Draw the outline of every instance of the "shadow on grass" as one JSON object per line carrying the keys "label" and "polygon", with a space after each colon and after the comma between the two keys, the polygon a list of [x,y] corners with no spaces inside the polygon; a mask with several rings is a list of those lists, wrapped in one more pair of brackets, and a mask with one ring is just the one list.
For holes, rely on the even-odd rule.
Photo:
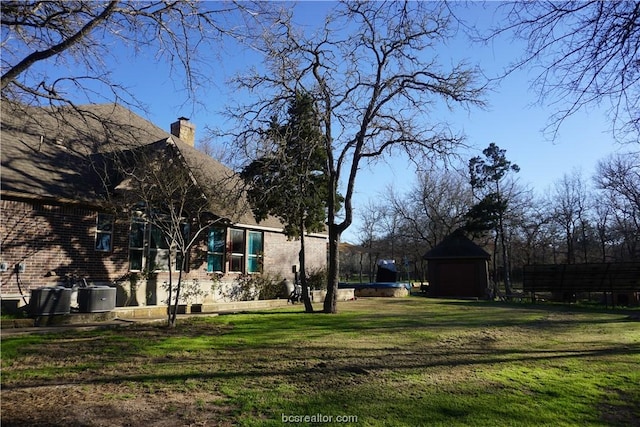
{"label": "shadow on grass", "polygon": [[[19,389],[26,386],[31,388],[85,384],[153,383],[183,383],[188,380],[211,381],[270,378],[290,383],[317,384],[329,384],[330,388],[353,383],[355,378],[365,379],[370,375],[376,376],[385,371],[393,371],[397,373],[416,371],[428,372],[432,369],[449,370],[464,366],[496,365],[506,363],[535,362],[585,358],[589,359],[628,356],[636,359],[640,353],[640,343],[610,346],[596,349],[555,349],[551,350],[523,348],[497,349],[491,347],[491,342],[480,339],[464,344],[461,348],[433,347],[413,350],[401,348],[394,349],[378,348],[338,349],[332,346],[291,347],[278,349],[242,348],[228,348],[223,351],[215,351],[150,358],[132,353],[125,355],[139,361],[144,370],[151,369],[157,372],[101,375],[99,366],[118,366],[118,358],[108,357],[93,361],[91,365],[93,369],[81,377],[65,378],[65,369],[60,369],[59,376],[47,379],[32,378],[14,383],[3,384],[3,390]],[[69,372],[77,372],[80,367],[75,365]]]}
{"label": "shadow on grass", "polygon": [[[173,329],[143,326],[104,331],[73,332],[29,341],[28,337],[3,340],[3,365],[2,390],[9,396],[46,396],[47,387],[67,386],[75,392],[82,389],[106,391],[123,388],[144,401],[147,391],[162,396],[192,396],[196,393],[225,394],[236,411],[262,417],[276,406],[306,408],[311,414],[322,400],[323,413],[344,412],[347,406],[362,415],[391,410],[406,425],[421,425],[438,415],[444,424],[457,417],[461,423],[476,421],[476,405],[509,400],[512,392],[526,405],[536,391],[540,372],[552,371],[550,386],[564,385],[573,397],[573,388],[597,379],[598,387],[608,386],[612,401],[602,411],[620,410],[614,394],[628,389],[627,384],[637,379],[632,369],[640,362],[640,343],[635,325],[622,324],[624,313],[566,312],[555,307],[525,306],[519,304],[407,298],[363,300],[341,306],[339,315],[309,314],[291,307],[274,311],[184,319]],[[420,401],[419,408],[407,398],[407,394],[441,399]],[[509,383],[491,375],[508,371],[515,380]],[[548,425],[554,425],[556,411],[547,409]],[[13,348],[5,365],[5,343]],[[400,398],[399,402],[387,403],[388,393]],[[638,396],[634,391],[629,399],[635,406]],[[542,397],[556,403],[556,394]],[[505,421],[500,411],[493,418]],[[539,420],[533,413],[529,425]]]}
{"label": "shadow on grass", "polygon": [[[379,299],[345,307],[338,316],[288,310],[185,319],[172,329],[147,326],[137,326],[120,330],[90,331],[65,335],[52,335],[46,338],[19,337],[3,339],[3,367],[24,355],[35,355],[45,363],[68,365],[71,372],[79,364],[116,366],[129,360],[139,360],[148,367],[169,365],[187,363],[204,367],[202,374],[163,374],[156,378],[166,380],[182,378],[220,378],[314,373],[317,366],[308,367],[308,360],[325,362],[322,372],[339,372],[343,369],[377,370],[382,369],[419,369],[439,367],[576,357],[596,357],[608,355],[637,355],[640,344],[622,345],[600,349],[560,350],[533,350],[529,348],[494,349],[494,338],[483,334],[487,330],[505,330],[516,326],[522,332],[565,332],[572,327],[596,326],[624,321],[619,311],[612,312],[615,316],[572,316],[576,311],[567,312],[555,306],[526,306],[507,303],[479,302],[406,298],[402,299]],[[265,356],[286,359],[286,369],[259,373],[251,365]],[[98,382],[153,380],[154,374],[138,376],[133,374],[99,379]],[[205,372],[220,363],[234,365],[232,372],[210,373]],[[458,334],[456,342],[444,342],[438,347],[438,337]],[[349,341],[363,338],[362,347],[349,348]],[[10,368],[3,379],[3,387],[16,387],[5,380],[12,377]],[[344,348],[325,346],[325,342],[339,343],[342,339],[346,343]],[[379,348],[370,347],[368,339],[376,340],[381,339]],[[243,364],[241,369],[235,369],[234,361]],[[51,380],[42,380],[41,385],[49,385]],[[403,339],[394,344],[398,336]],[[432,340],[423,345],[423,340]]]}
{"label": "shadow on grass", "polygon": [[552,302],[537,302],[499,301],[490,301],[484,300],[472,301],[444,299],[429,299],[437,303],[455,306],[462,306],[471,304],[483,307],[499,307],[517,310],[519,309],[548,311],[555,312],[568,312],[602,314],[636,314],[640,313],[640,306],[636,307],[621,306],[619,307],[609,307],[602,305],[572,303]]}
{"label": "shadow on grass", "polygon": [[[402,299],[378,299],[364,302],[361,306],[346,306],[337,316],[291,310],[281,311],[253,312],[241,315],[227,315],[215,317],[197,317],[181,320],[176,328],[167,329],[154,326],[137,326],[121,330],[93,331],[63,335],[52,335],[48,338],[19,337],[3,339],[3,360],[10,360],[22,353],[36,353],[54,360],[74,356],[79,350],[121,357],[132,355],[192,351],[204,348],[223,349],[228,346],[237,349],[251,348],[268,349],[298,345],[307,341],[326,338],[336,340],[365,336],[423,333],[428,335],[454,330],[471,332],[484,330],[517,327],[527,331],[564,331],[573,326],[598,326],[632,320],[620,317],[625,314],[614,310],[613,316],[572,316],[585,311],[565,311],[556,306],[539,305],[527,306],[518,304],[406,298]],[[83,349],[75,346],[84,340],[89,341]],[[599,311],[595,314],[608,314]]]}

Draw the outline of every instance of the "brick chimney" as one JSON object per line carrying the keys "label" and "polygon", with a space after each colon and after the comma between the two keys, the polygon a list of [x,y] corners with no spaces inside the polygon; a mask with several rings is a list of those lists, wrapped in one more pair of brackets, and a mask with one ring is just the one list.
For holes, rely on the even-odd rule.
{"label": "brick chimney", "polygon": [[177,121],[171,124],[171,134],[179,138],[186,143],[192,146],[195,146],[195,125],[190,122],[188,118],[183,117],[179,117]]}

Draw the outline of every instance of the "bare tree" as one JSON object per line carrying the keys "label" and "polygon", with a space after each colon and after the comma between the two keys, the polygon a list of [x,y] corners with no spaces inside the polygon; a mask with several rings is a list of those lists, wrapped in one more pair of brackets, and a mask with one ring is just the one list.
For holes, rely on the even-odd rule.
{"label": "bare tree", "polygon": [[599,162],[594,179],[596,186],[600,191],[610,209],[608,213],[615,219],[615,231],[620,237],[626,249],[627,258],[638,259],[640,250],[640,153],[625,153],[613,155]]}
{"label": "bare tree", "polygon": [[[531,264],[542,261],[544,264],[546,252],[550,243],[546,232],[552,217],[547,201],[543,199],[534,198],[532,191],[523,194],[522,206],[520,206],[520,214],[514,220],[514,229],[518,236],[521,246],[521,250],[520,259],[523,264]],[[512,257],[514,263],[516,257]]]}
{"label": "bare tree", "polygon": [[609,101],[609,115],[612,120],[612,132],[622,140],[640,142],[640,39],[640,3],[633,1],[591,1],[534,2],[516,2],[503,5],[508,9],[506,22],[493,35],[512,31],[527,43],[526,53],[511,69],[540,65],[540,70],[534,82],[542,100],[553,99],[556,113],[551,117],[550,128],[554,136],[565,119],[578,111]]}
{"label": "bare tree", "polygon": [[[352,199],[358,171],[363,162],[398,149],[410,152],[414,158],[420,153],[427,155],[446,154],[461,143],[462,138],[452,133],[445,123],[429,123],[426,113],[438,99],[452,105],[481,105],[482,88],[477,83],[478,72],[462,62],[445,69],[439,64],[434,48],[452,35],[448,9],[445,4],[426,2],[359,2],[339,4],[320,30],[312,34],[305,34],[296,27],[290,17],[266,31],[260,47],[265,54],[265,73],[255,72],[235,79],[239,87],[259,93],[260,97],[252,105],[235,108],[231,113],[240,123],[237,138],[252,154],[261,150],[253,144],[259,140],[258,130],[301,89],[314,95],[319,109],[328,159],[328,175],[330,183],[328,206],[329,258],[327,296],[323,310],[328,313],[336,313],[340,235],[351,225],[353,217]],[[344,196],[344,204],[338,201],[338,189],[342,183],[345,187],[341,192]]]}
{"label": "bare tree", "polygon": [[640,212],[640,153],[629,153],[613,155],[599,162],[597,168],[595,179],[596,184],[598,188],[609,191],[623,200],[625,204],[637,212]]}
{"label": "bare tree", "polygon": [[217,139],[216,135],[209,130],[209,131],[205,137],[198,140],[196,146],[199,150],[228,167],[234,169],[234,161],[237,157],[235,151],[232,146]]}
{"label": "bare tree", "polygon": [[593,206],[594,206],[593,216],[598,240],[600,258],[601,262],[606,262],[609,255],[608,247],[612,241],[611,225],[613,216],[613,209],[608,199],[608,195],[604,194],[596,194],[595,197]]}
{"label": "bare tree", "polygon": [[361,221],[358,230],[358,235],[360,240],[360,244],[363,249],[359,254],[359,272],[360,282],[362,282],[363,261],[366,253],[368,263],[367,272],[369,282],[374,282],[375,264],[377,259],[381,251],[378,245],[378,241],[382,238],[380,227],[382,219],[383,211],[380,206],[372,201],[360,207],[357,212]]}
{"label": "bare tree", "polygon": [[426,263],[422,258],[427,251],[436,245],[452,232],[464,224],[464,216],[472,202],[471,197],[471,191],[465,178],[461,172],[451,169],[441,169],[435,166],[428,171],[419,172],[416,182],[410,190],[404,194],[391,194],[390,200],[394,216],[398,218],[398,225],[396,235],[396,244],[397,252],[402,254],[403,261],[408,262],[414,266],[414,279],[425,279]]}
{"label": "bare tree", "polygon": [[[401,217],[393,205],[381,201],[377,203],[380,214],[378,225],[378,229],[384,238],[379,241],[383,246],[383,251],[386,257],[395,260],[399,254],[397,250],[400,236]],[[395,192],[391,186],[388,186],[384,193],[384,194],[392,199],[397,197],[394,194]]]}
{"label": "bare tree", "polygon": [[142,55],[149,49],[157,62],[169,64],[172,79],[184,82],[188,100],[194,98],[202,84],[211,84],[208,78],[212,69],[211,52],[220,51],[218,42],[227,36],[240,40],[254,32],[259,20],[275,14],[258,2],[209,2],[161,0],[140,2],[134,1],[59,1],[2,1],[1,6],[2,41],[1,78],[2,98],[32,105],[50,104],[55,105],[107,102],[125,103],[145,110],[134,93],[114,78],[107,60],[114,58],[114,52]]}
{"label": "bare tree", "polygon": [[[236,215],[242,215],[248,207],[242,203],[241,188],[238,180],[230,170],[226,175],[221,168],[213,168],[198,156],[189,155],[169,139],[133,149],[116,152],[111,155],[111,170],[116,171],[110,178],[115,185],[110,202],[115,209],[130,212],[142,231],[149,227],[149,254],[146,259],[146,264],[137,268],[152,273],[157,270],[169,272],[167,286],[168,326],[175,326],[178,305],[181,301],[184,274],[190,270],[190,250],[202,240],[203,233],[215,224],[228,225]],[[234,206],[233,214],[228,206]],[[178,273],[174,283],[174,272]],[[132,236],[137,229],[132,228]],[[186,151],[190,147],[181,147]]]}
{"label": "bare tree", "polygon": [[554,219],[564,232],[566,247],[566,263],[571,264],[576,262],[576,250],[575,246],[577,239],[577,234],[581,229],[584,233],[588,197],[586,184],[579,170],[575,170],[570,174],[564,174],[562,178],[555,183],[551,201]]}
{"label": "bare tree", "polygon": [[425,243],[430,248],[436,245],[452,232],[464,224],[464,217],[469,207],[472,203],[472,194],[467,182],[467,178],[460,172],[453,170],[433,170],[419,174],[417,182],[411,191],[399,198],[392,200],[395,209],[403,219],[403,230],[406,235],[415,236]]}

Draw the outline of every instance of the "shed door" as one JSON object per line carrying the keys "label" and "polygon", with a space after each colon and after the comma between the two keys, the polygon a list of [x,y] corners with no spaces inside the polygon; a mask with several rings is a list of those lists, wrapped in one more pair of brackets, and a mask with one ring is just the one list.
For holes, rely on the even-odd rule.
{"label": "shed door", "polygon": [[439,273],[438,281],[441,285],[439,287],[443,296],[472,297],[477,296],[477,290],[478,286],[476,282],[476,268],[474,263],[443,263],[439,269]]}

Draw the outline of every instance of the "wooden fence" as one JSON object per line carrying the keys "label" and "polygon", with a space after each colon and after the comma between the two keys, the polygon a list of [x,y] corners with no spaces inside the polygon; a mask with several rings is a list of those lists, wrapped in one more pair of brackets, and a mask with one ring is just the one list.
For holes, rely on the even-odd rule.
{"label": "wooden fence", "polygon": [[523,291],[532,293],[543,292],[556,292],[569,293],[592,292],[640,292],[640,262],[629,262],[627,263],[599,263],[577,264],[560,264],[526,265],[523,271]]}

